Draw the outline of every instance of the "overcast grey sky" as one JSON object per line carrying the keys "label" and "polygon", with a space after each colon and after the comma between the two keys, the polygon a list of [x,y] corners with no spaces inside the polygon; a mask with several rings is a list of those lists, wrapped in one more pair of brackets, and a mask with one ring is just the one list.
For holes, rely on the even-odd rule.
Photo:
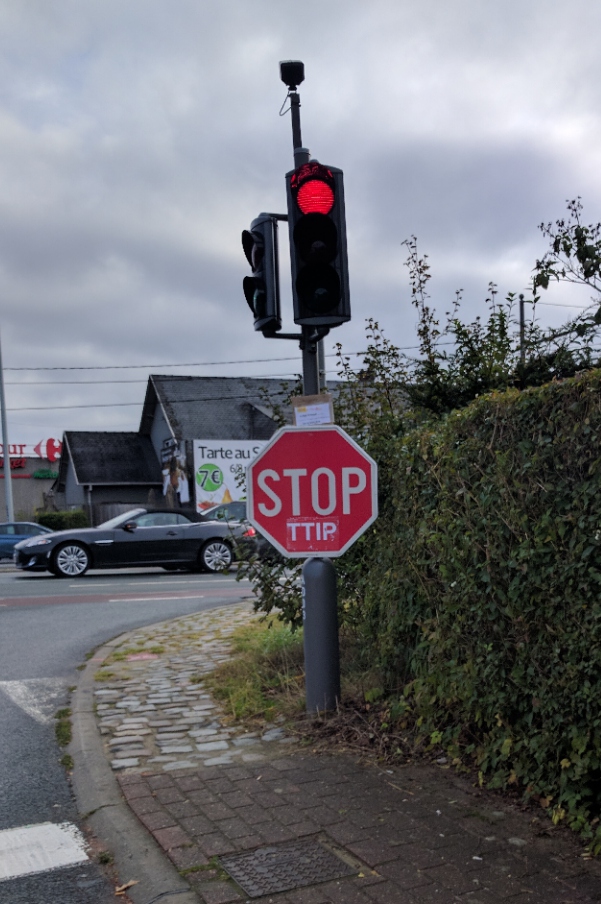
{"label": "overcast grey sky", "polygon": [[[432,266],[431,295],[442,313],[458,288],[464,288],[464,318],[484,313],[488,282],[497,282],[501,296],[527,287],[535,260],[546,248],[537,224],[563,216],[566,199],[582,195],[586,221],[601,221],[601,6],[582,0],[507,0],[502,4],[473,0],[304,0],[5,0],[0,5],[0,323],[10,442],[34,443],[69,429],[137,430],[148,373],[291,376],[301,368],[296,344],[268,341],[254,332],[240,283],[248,271],[239,236],[261,210],[285,211],[285,172],[293,166],[290,117],[278,115],[287,93],[278,76],[281,59],[303,59],[307,78],[300,88],[303,142],[320,161],[344,169],[353,321],[330,334],[350,352],[363,348],[365,318],[374,316],[397,345],[415,345],[415,315],[410,300],[403,240],[415,233]],[[539,312],[543,325],[563,322],[571,312],[560,303],[587,304],[589,296],[568,294],[559,287],[548,293]],[[290,284],[284,245],[282,280]]]}

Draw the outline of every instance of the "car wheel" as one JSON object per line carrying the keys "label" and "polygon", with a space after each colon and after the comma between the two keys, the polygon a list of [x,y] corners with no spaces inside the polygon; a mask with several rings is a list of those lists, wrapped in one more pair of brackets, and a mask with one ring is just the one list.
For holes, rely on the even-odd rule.
{"label": "car wheel", "polygon": [[83,576],[90,566],[90,556],[86,549],[80,544],[76,542],[70,542],[59,547],[56,551],[53,558],[52,567],[53,573],[58,577],[78,577]]}
{"label": "car wheel", "polygon": [[208,541],[202,548],[200,554],[200,564],[204,571],[215,572],[227,571],[231,566],[233,557],[230,545],[226,542],[220,539],[214,539]]}

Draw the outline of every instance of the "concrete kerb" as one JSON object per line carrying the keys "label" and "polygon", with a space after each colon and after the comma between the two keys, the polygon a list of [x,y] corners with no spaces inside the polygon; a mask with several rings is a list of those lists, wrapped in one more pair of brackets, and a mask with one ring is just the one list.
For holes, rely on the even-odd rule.
{"label": "concrete kerb", "polygon": [[118,646],[123,643],[131,632],[126,632],[98,649],[85,667],[71,701],[72,739],[69,750],[74,762],[72,781],[78,809],[94,834],[108,849],[113,856],[117,872],[123,883],[134,880],[138,883],[127,891],[134,904],[151,904],[159,899],[166,904],[198,904],[199,898],[168,860],[162,850],[139,821],[125,801],[106,757],[96,722],[94,706],[95,673],[102,661]]}

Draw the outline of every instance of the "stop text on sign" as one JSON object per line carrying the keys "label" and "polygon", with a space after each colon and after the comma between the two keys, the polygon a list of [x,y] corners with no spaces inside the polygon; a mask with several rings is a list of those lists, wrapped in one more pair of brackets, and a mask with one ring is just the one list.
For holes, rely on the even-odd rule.
{"label": "stop text on sign", "polygon": [[375,463],[359,446],[338,427],[327,425],[322,427],[302,428],[282,428],[249,467],[249,492],[248,507],[249,519],[283,554],[295,556],[316,554],[335,556],[343,553],[377,516],[377,471]]}
{"label": "stop text on sign", "polygon": [[274,517],[282,511],[283,506],[282,497],[274,490],[274,484],[288,478],[289,486],[282,485],[282,490],[288,495],[291,505],[292,516],[301,515],[301,480],[309,477],[310,487],[310,502],[312,511],[317,515],[329,515],[337,509],[338,498],[342,503],[342,514],[351,514],[351,497],[362,492],[366,488],[367,478],[363,470],[356,467],[342,467],[341,472],[341,487],[337,488],[337,474],[329,468],[319,467],[309,474],[306,468],[284,468],[281,475],[273,469],[265,469],[258,472],[257,485],[271,501],[270,505],[259,502],[257,508],[265,517]]}

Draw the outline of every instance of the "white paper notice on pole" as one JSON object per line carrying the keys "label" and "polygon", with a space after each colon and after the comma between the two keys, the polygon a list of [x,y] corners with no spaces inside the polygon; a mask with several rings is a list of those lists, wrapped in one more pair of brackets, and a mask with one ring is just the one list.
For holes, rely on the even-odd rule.
{"label": "white paper notice on pole", "polygon": [[318,395],[304,396],[294,397],[292,401],[294,417],[294,426],[307,427],[334,423],[332,396],[329,392]]}
{"label": "white paper notice on pole", "polygon": [[245,472],[248,465],[265,446],[266,440],[193,440],[194,460],[194,480],[197,512],[201,512],[215,505],[234,501],[246,498]]}

